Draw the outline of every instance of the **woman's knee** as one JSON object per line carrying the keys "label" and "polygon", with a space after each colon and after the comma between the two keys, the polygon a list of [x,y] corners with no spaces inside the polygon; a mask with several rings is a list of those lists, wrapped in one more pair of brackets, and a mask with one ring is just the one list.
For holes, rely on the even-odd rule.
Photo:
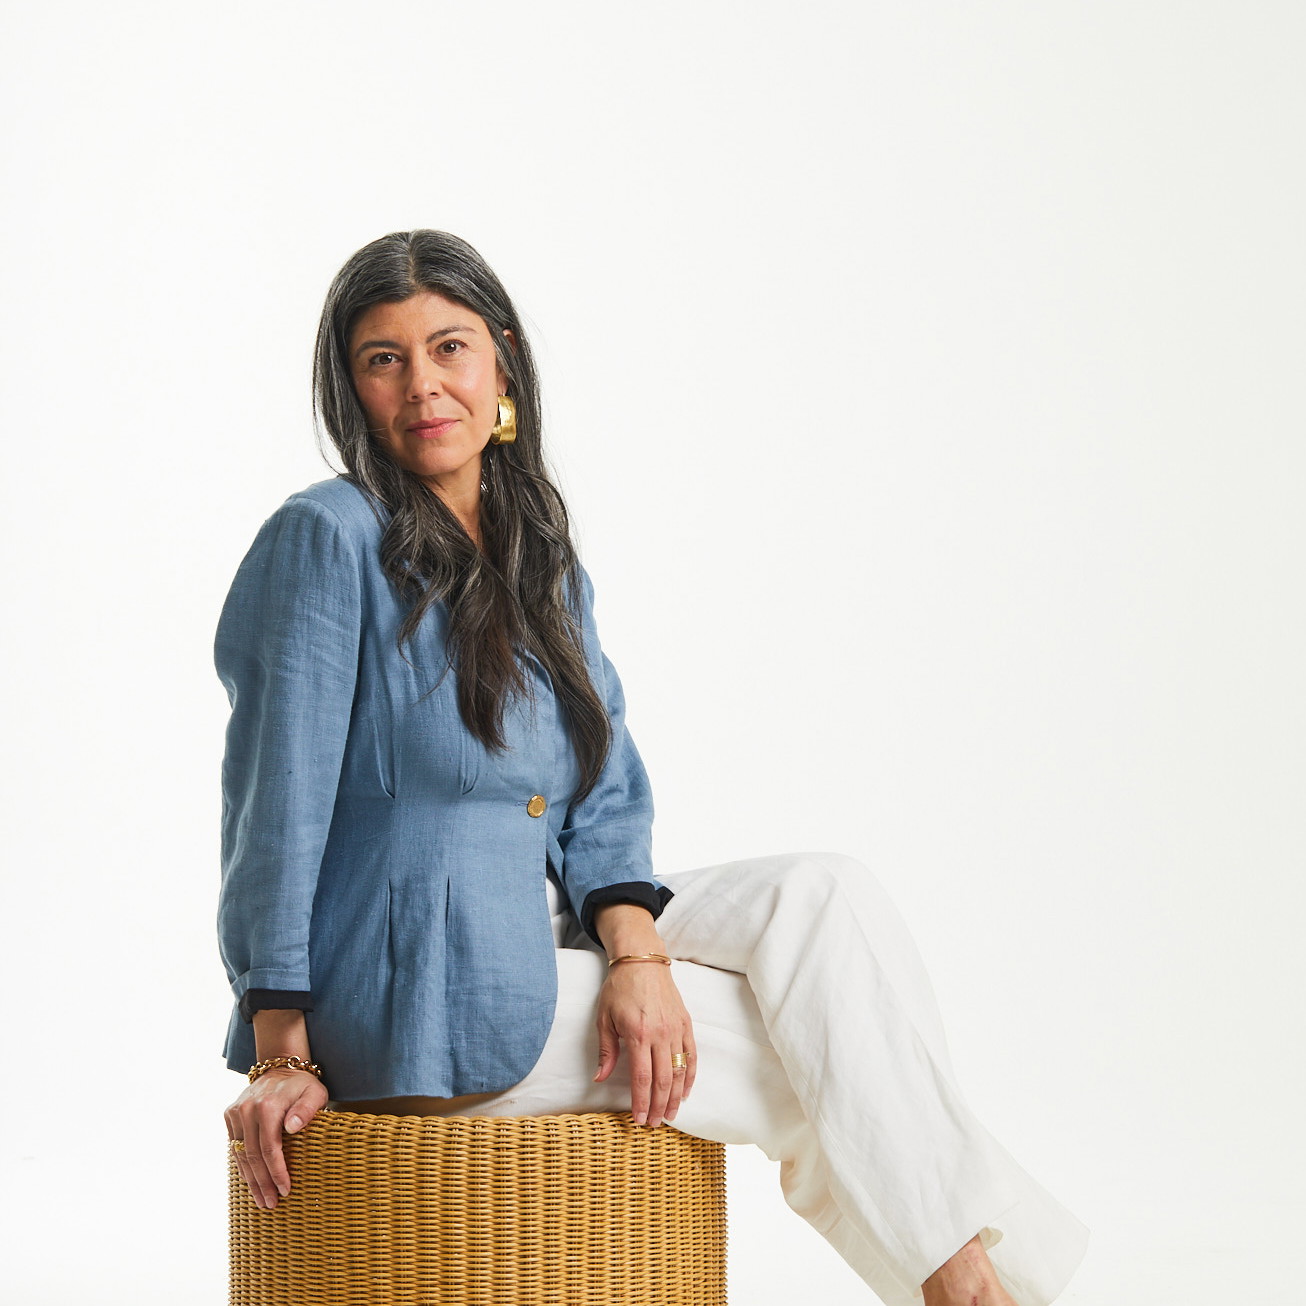
{"label": "woman's knee", "polygon": [[768,859],[771,863],[766,875],[783,897],[800,896],[823,901],[862,890],[876,883],[870,870],[860,861],[842,853],[823,851],[809,851],[781,855]]}
{"label": "woman's knee", "polygon": [[733,940],[742,951],[727,960],[704,956],[705,963],[739,971],[745,969],[747,938],[768,927],[768,922],[783,921],[790,925],[805,918],[848,910],[868,894],[883,895],[866,865],[845,854],[818,851],[770,854],[662,877],[675,894],[659,925],[678,940],[686,929],[701,943],[700,935],[711,938],[716,949]]}

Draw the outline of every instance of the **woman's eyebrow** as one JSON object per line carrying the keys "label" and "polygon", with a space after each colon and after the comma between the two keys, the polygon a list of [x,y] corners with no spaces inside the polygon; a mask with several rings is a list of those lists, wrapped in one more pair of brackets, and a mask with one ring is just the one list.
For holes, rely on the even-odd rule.
{"label": "woman's eyebrow", "polygon": [[[356,356],[368,349],[382,347],[394,349],[403,348],[397,341],[384,339],[375,339],[362,342],[352,353]],[[465,325],[454,325],[431,333],[426,339],[425,343],[429,344],[434,341],[445,336],[456,333],[473,331],[472,327]]]}

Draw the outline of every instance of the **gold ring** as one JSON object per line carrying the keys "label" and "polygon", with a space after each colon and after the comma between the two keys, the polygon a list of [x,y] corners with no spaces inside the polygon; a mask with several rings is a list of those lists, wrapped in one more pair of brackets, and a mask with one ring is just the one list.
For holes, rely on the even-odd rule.
{"label": "gold ring", "polygon": [[244,1139],[234,1138],[229,1141],[230,1150],[234,1153],[243,1153],[246,1149],[246,1145]]}
{"label": "gold ring", "polygon": [[685,1053],[679,1052],[671,1055],[671,1065],[673,1070],[683,1070],[687,1069],[688,1063],[688,1059]]}

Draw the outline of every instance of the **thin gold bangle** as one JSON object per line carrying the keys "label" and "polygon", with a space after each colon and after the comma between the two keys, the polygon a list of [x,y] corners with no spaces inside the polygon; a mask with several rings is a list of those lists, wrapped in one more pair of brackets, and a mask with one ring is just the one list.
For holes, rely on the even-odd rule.
{"label": "thin gold bangle", "polygon": [[660,964],[670,965],[672,959],[665,954],[650,953],[646,954],[631,954],[619,956],[610,960],[608,964],[609,968],[621,962],[631,961],[642,962],[656,962]]}

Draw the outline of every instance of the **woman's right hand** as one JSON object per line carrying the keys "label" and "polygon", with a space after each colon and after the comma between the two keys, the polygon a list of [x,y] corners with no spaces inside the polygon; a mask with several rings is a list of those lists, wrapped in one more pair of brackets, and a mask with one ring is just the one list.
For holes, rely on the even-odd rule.
{"label": "woman's right hand", "polygon": [[328,1094],[322,1082],[312,1072],[281,1067],[264,1072],[246,1088],[224,1113],[229,1138],[244,1140],[244,1150],[234,1150],[235,1161],[257,1205],[269,1209],[275,1207],[279,1197],[290,1192],[290,1181],[282,1149],[282,1133],[297,1133],[327,1104]]}

